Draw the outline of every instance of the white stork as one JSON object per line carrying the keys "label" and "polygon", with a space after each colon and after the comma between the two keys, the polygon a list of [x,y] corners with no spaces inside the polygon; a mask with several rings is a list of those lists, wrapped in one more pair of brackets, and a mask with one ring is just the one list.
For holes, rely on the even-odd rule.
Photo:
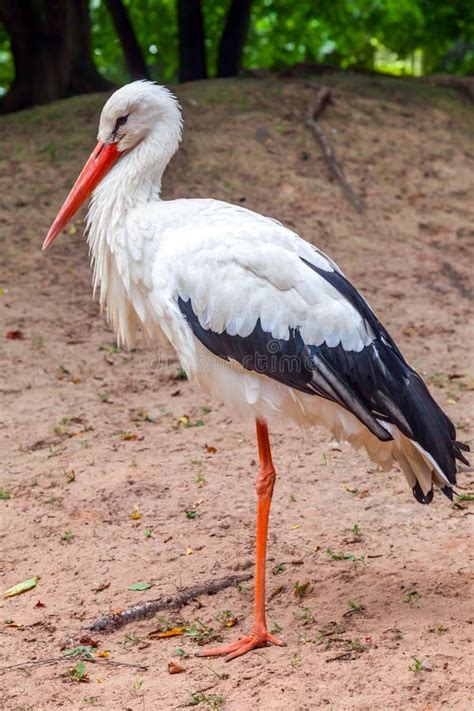
{"label": "white stork", "polygon": [[209,395],[256,424],[259,457],[254,620],[251,634],[230,645],[204,650],[202,656],[226,655],[227,661],[265,644],[284,644],[267,631],[265,612],[265,571],[268,519],[275,478],[267,423],[291,421],[301,426],[325,425],[338,440],[347,440],[356,447],[365,447],[372,460],[387,470],[396,461],[403,471],[417,501],[426,504],[432,500],[434,483],[452,500],[456,474],[456,459],[466,462],[453,425],[433,399],[421,378],[406,362],[396,345],[367,303],[332,260],[277,221],[238,206],[211,199],[160,199],[161,178],[180,141],[182,128],[180,105],[167,88],[140,80],[118,89],[107,101],[101,113],[97,144],[44,240],[43,250],[49,246],[92,192],[92,199],[87,221],[87,232],[94,271],[94,287],[100,287],[100,301],[113,325],[119,342],[130,346],[140,325],[151,340],[163,332],[178,354],[182,367]]}

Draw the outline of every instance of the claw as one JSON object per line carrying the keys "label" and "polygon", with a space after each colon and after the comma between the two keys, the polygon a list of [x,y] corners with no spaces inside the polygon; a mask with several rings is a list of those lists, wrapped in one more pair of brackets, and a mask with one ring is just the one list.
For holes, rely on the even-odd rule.
{"label": "claw", "polygon": [[243,655],[254,649],[264,647],[270,644],[280,646],[286,646],[285,643],[266,631],[262,633],[253,633],[231,644],[203,650],[196,652],[196,656],[201,657],[211,657],[224,656],[226,662]]}

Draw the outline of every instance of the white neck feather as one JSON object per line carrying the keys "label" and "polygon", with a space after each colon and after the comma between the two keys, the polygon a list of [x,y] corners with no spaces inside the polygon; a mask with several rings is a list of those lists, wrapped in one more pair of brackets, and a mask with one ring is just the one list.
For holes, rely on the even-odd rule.
{"label": "white neck feather", "polygon": [[160,198],[162,176],[169,161],[178,148],[181,134],[181,122],[178,114],[178,121],[160,122],[141,143],[120,158],[93,193],[87,218],[86,229],[93,269],[93,282],[94,296],[99,286],[101,308],[106,310],[107,316],[117,334],[118,342],[132,347],[137,323],[140,319],[129,298],[128,285],[124,281],[122,271],[117,263],[127,246],[124,241],[127,237],[126,220],[130,210]]}

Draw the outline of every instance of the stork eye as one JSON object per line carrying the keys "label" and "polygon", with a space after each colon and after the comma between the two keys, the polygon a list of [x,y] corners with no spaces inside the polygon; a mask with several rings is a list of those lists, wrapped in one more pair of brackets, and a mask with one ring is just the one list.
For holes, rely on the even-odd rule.
{"label": "stork eye", "polygon": [[114,131],[115,134],[118,131],[119,127],[123,126],[127,121],[129,116],[129,114],[117,118]]}

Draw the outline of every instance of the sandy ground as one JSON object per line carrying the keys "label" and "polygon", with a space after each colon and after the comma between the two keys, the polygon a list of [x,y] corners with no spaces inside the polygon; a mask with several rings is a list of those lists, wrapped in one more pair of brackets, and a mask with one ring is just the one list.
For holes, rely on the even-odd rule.
{"label": "sandy ground", "polygon": [[[228,574],[253,571],[255,453],[254,435],[217,402],[210,403],[191,383],[176,378],[178,364],[170,351],[149,352],[142,340],[132,353],[119,351],[91,296],[89,265],[80,219],[47,255],[40,255],[41,242],[64,196],[93,145],[101,97],[87,97],[0,119],[1,360],[0,590],[36,575],[42,576],[35,590],[0,602],[0,667],[61,656],[62,641],[105,612]],[[365,456],[333,442],[324,431],[289,431],[272,434],[278,475],[271,520],[268,578],[270,624],[289,646],[259,650],[229,664],[194,658],[197,642],[190,635],[160,640],[151,631],[179,625],[229,641],[250,629],[252,600],[251,583],[200,599],[181,610],[95,638],[105,656],[85,665],[86,679],[75,681],[68,671],[78,660],[0,671],[1,707],[5,711],[97,708],[140,711],[186,708],[272,711],[282,709],[414,709],[472,709],[472,545],[472,472],[461,473],[459,491],[465,496],[454,507],[439,493],[429,508],[418,505],[398,471],[380,474]],[[367,217],[358,217],[329,178],[316,145],[301,123],[310,91],[304,83],[259,81],[211,82],[180,87],[186,121],[186,138],[166,177],[165,197],[210,195],[240,203],[284,221],[333,256],[368,298],[455,423],[461,440],[473,440],[472,320],[473,150],[469,110],[453,94],[412,83],[335,75],[326,80],[334,87],[334,101],[323,121],[354,186],[367,200]],[[169,675],[167,665],[183,649],[182,674]],[[127,589],[138,581],[154,585],[143,592]],[[23,339],[6,338],[6,332],[20,330]],[[226,628],[224,612],[238,623]],[[109,661],[149,667],[114,666]]]}

